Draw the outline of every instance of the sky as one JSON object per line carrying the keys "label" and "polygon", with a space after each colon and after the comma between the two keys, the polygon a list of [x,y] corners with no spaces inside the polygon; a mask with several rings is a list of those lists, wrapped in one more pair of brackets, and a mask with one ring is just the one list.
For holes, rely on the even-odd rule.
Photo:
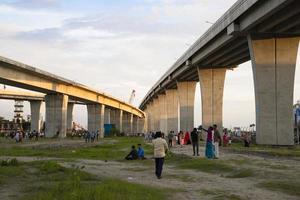
{"label": "sky", "polygon": [[[235,0],[142,0],[47,0],[0,0],[0,55],[19,61],[86,85],[114,96],[128,102],[132,89],[136,90],[136,95],[133,104],[138,106],[148,91],[163,74],[185,51],[193,43],[212,25],[206,21],[213,23],[228,9],[232,6]],[[247,126],[255,122],[255,109],[253,79],[250,61],[241,65],[233,71],[227,71],[224,93],[224,103],[223,114],[225,127],[240,126]],[[0,100],[0,116],[12,118],[14,101]],[[201,124],[201,102],[199,85],[197,84],[195,100],[195,125]],[[86,107],[77,105],[74,110],[74,120],[86,127]],[[298,58],[296,72],[294,101],[300,98],[300,72],[298,68],[300,62]],[[29,103],[25,102],[25,115],[30,113]],[[44,107],[41,112],[44,114]]]}

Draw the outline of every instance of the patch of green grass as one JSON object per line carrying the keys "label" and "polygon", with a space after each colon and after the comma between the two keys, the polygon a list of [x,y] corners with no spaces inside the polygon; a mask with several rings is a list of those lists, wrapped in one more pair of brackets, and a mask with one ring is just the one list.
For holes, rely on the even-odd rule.
{"label": "patch of green grass", "polygon": [[268,182],[263,182],[259,184],[259,186],[267,189],[273,191],[279,191],[290,195],[299,196],[300,198],[300,182],[290,181],[285,182],[281,181],[266,181]]}
{"label": "patch of green grass", "polygon": [[167,195],[166,191],[158,188],[141,185],[115,179],[114,180],[108,179],[104,180],[94,175],[81,171],[83,167],[71,168],[66,168],[62,166],[55,161],[36,161],[32,162],[20,163],[16,166],[8,166],[0,167],[0,182],[3,178],[7,187],[18,188],[18,190],[11,190],[18,193],[22,200],[45,200],[62,199],[67,200],[104,199],[110,200],[117,199],[133,200],[144,199],[154,200],[155,199],[166,199]]}
{"label": "patch of green grass", "polygon": [[230,175],[224,176],[227,178],[242,178],[251,177],[255,175],[253,170],[249,169],[241,169],[234,171],[235,172],[228,174]]}
{"label": "patch of green grass", "polygon": [[17,147],[13,145],[11,148],[5,147],[6,148],[0,147],[0,155],[11,156],[32,156],[49,157],[68,158],[72,159],[79,158],[88,159],[111,160],[124,160],[124,157],[130,152],[132,144],[133,145],[137,146],[138,142],[142,144],[146,154],[153,154],[153,148],[149,145],[145,145],[142,137],[116,137],[112,138],[105,138],[101,140],[105,143],[94,146],[86,147],[58,147],[46,149],[40,148],[42,149],[38,149],[31,147]]}
{"label": "patch of green grass", "polygon": [[219,160],[211,160],[203,158],[200,158],[194,159],[185,155],[181,155],[170,153],[169,153],[166,158],[166,162],[173,164],[177,167],[184,169],[192,169],[210,173],[225,173],[232,172],[236,169],[235,168],[227,164],[223,161]]}
{"label": "patch of green grass", "polygon": [[212,173],[225,173],[232,172],[236,169],[235,168],[229,165],[228,165],[221,161],[204,159],[191,159],[190,161],[181,163],[179,166],[180,167],[184,169],[193,169],[205,172]]}
{"label": "patch of green grass", "polygon": [[217,200],[241,200],[243,199],[239,196],[234,194],[229,193],[228,191],[220,190],[210,190],[202,189],[201,192],[202,194],[212,196],[212,199]]}
{"label": "patch of green grass", "polygon": [[84,200],[89,199],[98,200],[102,199],[109,200],[121,199],[128,200],[136,200],[145,199],[147,200],[166,199],[167,196],[163,190],[141,185],[119,180],[105,180],[101,182],[93,185],[91,184],[76,184],[72,181],[60,183],[58,186],[52,188],[47,191],[40,192],[33,196],[31,195],[23,198],[23,200],[51,200],[55,199],[74,200],[72,199],[80,200]]}
{"label": "patch of green grass", "polygon": [[278,146],[262,145],[251,144],[249,148],[245,147],[244,147],[242,143],[232,143],[232,145],[227,148],[241,153],[245,152],[256,153],[260,154],[264,154],[273,156],[292,157],[300,157],[300,146],[282,147]]}

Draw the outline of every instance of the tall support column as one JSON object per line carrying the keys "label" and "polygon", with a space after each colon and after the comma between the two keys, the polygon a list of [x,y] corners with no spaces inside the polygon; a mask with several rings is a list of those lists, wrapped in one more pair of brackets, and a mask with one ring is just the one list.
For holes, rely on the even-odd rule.
{"label": "tall support column", "polygon": [[256,40],[249,36],[248,39],[252,64],[255,88],[256,116],[256,140],[258,144],[285,145],[294,145],[293,119],[293,99],[294,81],[296,60],[299,42],[299,38],[274,38],[270,39]]}
{"label": "tall support column", "polygon": [[220,130],[223,126],[223,96],[224,84],[226,72],[226,68],[208,69],[198,69],[198,74],[200,82],[201,93],[202,107],[202,123],[203,127],[207,128],[216,123]]}
{"label": "tall support column", "polygon": [[168,134],[167,129],[167,113],[166,106],[167,108],[166,103],[166,95],[164,94],[162,94],[158,96],[158,100],[159,104],[158,108],[159,124],[159,128],[160,126],[159,130],[166,134]]}
{"label": "tall support column", "polygon": [[41,126],[40,113],[42,101],[30,101],[31,117],[31,127],[30,125],[31,131],[32,131],[36,130],[34,131],[40,132]]}
{"label": "tall support column", "polygon": [[70,103],[69,101],[67,109],[67,131],[70,132],[72,131],[73,125],[73,113],[74,103]]}
{"label": "tall support column", "polygon": [[66,136],[67,128],[67,115],[68,97],[67,95],[59,94],[49,94],[45,96],[46,110],[46,123],[45,136],[48,137],[52,137],[56,135],[58,133],[59,135],[57,136],[61,137],[65,137]]}
{"label": "tall support column", "polygon": [[154,127],[153,128],[154,132],[159,131],[160,131],[160,119],[159,121],[160,117],[159,106],[159,102],[158,98],[154,98],[153,101],[153,123]]}
{"label": "tall support column", "polygon": [[173,132],[178,133],[178,97],[177,90],[175,89],[169,89],[171,90],[166,90],[166,98],[167,116],[167,133],[171,132],[169,131],[175,131]]}
{"label": "tall support column", "polygon": [[141,118],[137,117],[137,133],[145,133],[146,127],[148,125],[145,124],[146,120],[145,119],[147,118]]}
{"label": "tall support column", "polygon": [[148,132],[154,132],[154,109],[153,102],[154,101],[150,102],[149,103],[147,106],[147,110],[148,114],[147,112],[148,128]]}
{"label": "tall support column", "polygon": [[104,115],[104,124],[111,124],[111,109],[109,108],[105,108]]}
{"label": "tall support column", "polygon": [[100,129],[99,130],[100,134],[100,138],[103,138],[104,136],[104,130],[105,132],[104,127],[104,118],[105,110],[105,106],[103,103],[101,106],[101,111],[100,116],[101,114],[100,121]]}
{"label": "tall support column", "polygon": [[99,131],[100,135],[99,133],[100,138],[103,138],[104,136],[104,115],[105,105],[97,104],[87,104],[88,116],[88,129],[90,132],[94,132]]}
{"label": "tall support column", "polygon": [[133,126],[133,114],[125,112],[124,114],[123,112],[123,126],[124,124],[123,128],[124,132],[126,135],[130,135],[132,134]]}
{"label": "tall support column", "polygon": [[130,132],[132,135],[133,131],[133,114],[131,113],[129,114],[130,118],[130,123],[129,121],[130,125]]}
{"label": "tall support column", "polygon": [[179,100],[180,112],[179,110],[180,122],[180,130],[184,132],[190,132],[193,130],[194,126],[194,102],[195,94],[196,82],[192,81],[188,82],[178,82],[177,84]]}
{"label": "tall support column", "polygon": [[123,110],[117,110],[117,115],[115,116],[119,117],[117,121],[117,122],[116,126],[119,131],[121,132],[125,131],[123,129]]}
{"label": "tall support column", "polygon": [[132,132],[136,135],[138,132],[138,117],[132,114],[133,118],[132,116],[133,123],[132,121]]}

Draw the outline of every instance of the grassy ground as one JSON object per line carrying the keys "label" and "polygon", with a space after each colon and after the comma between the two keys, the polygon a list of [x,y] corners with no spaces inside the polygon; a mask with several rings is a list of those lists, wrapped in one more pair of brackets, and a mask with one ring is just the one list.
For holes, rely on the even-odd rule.
{"label": "grassy ground", "polygon": [[245,169],[240,167],[240,163],[238,164],[232,164],[236,162],[236,160],[232,161],[216,160],[209,160],[205,158],[194,159],[185,155],[181,155],[170,153],[169,153],[166,158],[166,162],[167,162],[174,165],[178,168],[183,169],[191,169],[200,171],[213,174],[218,174],[225,177],[230,178],[240,178],[251,177],[255,174],[253,170],[249,169]]}
{"label": "grassy ground", "polygon": [[132,183],[116,179],[103,179],[96,177],[84,172],[77,168],[72,169],[63,167],[54,161],[35,161],[37,162],[18,163],[17,165],[9,166],[0,166],[0,175],[1,179],[0,186],[8,191],[17,189],[19,191],[15,194],[21,194],[15,196],[16,199],[27,200],[49,200],[58,199],[69,200],[102,199],[113,200],[117,199],[134,200],[145,199],[149,200],[160,199],[166,199],[167,193],[160,189],[154,187],[150,187]]}
{"label": "grassy ground", "polygon": [[274,146],[266,145],[259,145],[251,144],[249,148],[244,147],[243,144],[244,143],[233,143],[232,145],[227,148],[229,149],[237,152],[248,153],[252,153],[263,154],[272,156],[289,157],[300,157],[300,147],[298,144],[297,146],[285,147]]}
{"label": "grassy ground", "polygon": [[[289,163],[282,162],[281,158],[298,157],[299,147],[291,148],[275,148],[268,146],[253,146],[245,149],[241,144],[233,144],[228,151],[236,151],[247,154],[242,156],[231,152],[231,155],[214,160],[209,160],[202,157],[189,157],[191,150],[185,147],[179,149],[177,153],[168,153],[165,160],[165,166],[170,167],[171,171],[164,171],[163,180],[167,182],[159,187],[170,187],[166,190],[154,187],[151,181],[153,177],[153,160],[149,159],[141,161],[128,161],[124,160],[125,155],[129,152],[132,145],[142,144],[145,149],[148,158],[152,157],[153,151],[152,146],[144,143],[143,138],[131,137],[124,137],[120,138],[106,138],[95,144],[90,145],[78,140],[72,145],[63,146],[64,142],[52,146],[53,140],[46,140],[37,142],[33,141],[22,144],[16,144],[12,141],[0,139],[0,156],[16,156],[62,158],[66,160],[40,161],[21,163],[16,161],[10,162],[0,161],[0,200],[3,191],[14,195],[12,199],[30,200],[71,199],[149,199],[167,199],[172,185],[168,183],[179,181],[183,184],[197,184],[207,180],[209,185],[211,180],[218,179],[218,184],[225,182],[219,189],[214,187],[195,189],[200,200],[204,196],[210,199],[246,199],[241,190],[233,191],[242,183],[247,182],[246,188],[259,188],[279,194],[280,193],[296,197],[300,197],[300,182],[294,178],[300,175],[298,170],[299,162],[295,158],[288,160]],[[110,163],[123,166],[121,176],[112,176],[117,178],[104,178],[103,173],[114,166]],[[139,181],[136,176],[140,173],[144,179],[150,179],[150,183],[146,184],[147,180]],[[252,156],[248,151],[263,153],[262,157]],[[62,166],[57,163],[75,163],[79,168],[74,168],[71,164]],[[128,177],[136,179],[135,183],[127,183]],[[97,164],[89,164],[83,159],[88,159]],[[117,162],[99,162],[95,160],[105,160]],[[84,163],[85,167],[78,165],[78,163]],[[179,154],[185,149],[187,153]],[[100,170],[93,173],[89,170]],[[230,187],[228,183],[237,185]],[[265,154],[269,155],[266,160]]]}
{"label": "grassy ground", "polygon": [[[35,156],[46,157],[69,158],[73,158],[71,159],[80,158],[90,159],[105,160],[119,160],[117,161],[123,160],[126,155],[130,152],[132,144],[133,145],[137,146],[138,143],[141,143],[147,153],[152,154],[153,150],[151,146],[144,144],[143,138],[133,137],[125,137],[121,138],[107,138],[100,140],[104,143],[96,145],[82,148],[70,147],[63,147],[47,149],[41,148],[37,149],[35,146],[24,147],[16,145],[13,145],[13,147],[0,147],[0,155],[11,156]],[[1,143],[6,142],[2,140]]]}

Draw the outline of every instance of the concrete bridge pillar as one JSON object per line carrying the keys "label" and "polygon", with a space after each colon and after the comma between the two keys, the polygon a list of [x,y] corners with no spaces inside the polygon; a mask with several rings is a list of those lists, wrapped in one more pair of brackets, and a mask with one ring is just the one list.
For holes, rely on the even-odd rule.
{"label": "concrete bridge pillar", "polygon": [[145,119],[147,118],[141,118],[137,117],[137,133],[145,133],[146,126],[145,122],[146,120]]}
{"label": "concrete bridge pillar", "polygon": [[299,37],[291,38],[274,38],[257,40],[250,36],[248,36],[248,42],[250,50],[253,72],[255,88],[256,116],[256,140],[258,144],[283,145],[294,145],[293,116],[293,97],[295,68],[299,41]]}
{"label": "concrete bridge pillar", "polygon": [[46,124],[45,135],[47,137],[51,137],[56,136],[57,132],[59,137],[66,137],[67,127],[67,115],[68,97],[67,95],[59,94],[48,94],[45,96],[46,110],[46,121],[45,126]]}
{"label": "concrete bridge pillar", "polygon": [[125,112],[123,114],[123,131],[125,134],[126,135],[131,135],[133,132],[133,114]]}
{"label": "concrete bridge pillar", "polygon": [[161,131],[160,128],[160,111],[161,113],[159,106],[160,103],[159,102],[158,98],[154,98],[153,102],[154,110],[154,129],[155,133],[157,131]]}
{"label": "concrete bridge pillar", "polygon": [[94,132],[99,131],[100,135],[99,134],[100,138],[103,138],[104,136],[104,117],[105,105],[97,104],[87,104],[88,116],[88,131]]}
{"label": "concrete bridge pillar", "polygon": [[104,124],[111,124],[111,112],[112,112],[110,108],[105,108],[104,117]]}
{"label": "concrete bridge pillar", "polygon": [[32,131],[36,130],[34,131],[40,132],[41,126],[40,113],[42,101],[30,101],[31,117],[31,131]]}
{"label": "concrete bridge pillar", "polygon": [[117,119],[116,128],[121,132],[123,132],[123,110],[117,110],[117,116],[116,114]]}
{"label": "concrete bridge pillar", "polygon": [[175,89],[168,89],[170,90],[166,90],[166,100],[167,118],[167,135],[170,131],[174,131],[176,135],[178,132],[178,97],[177,90]]}
{"label": "concrete bridge pillar", "polygon": [[135,115],[133,115],[132,129],[132,133],[135,134],[139,133],[138,132],[138,117]]}
{"label": "concrete bridge pillar", "polygon": [[69,102],[68,104],[67,111],[67,131],[70,132],[72,131],[73,125],[73,113],[74,103]]}
{"label": "concrete bridge pillar", "polygon": [[180,105],[179,113],[180,119],[179,117],[180,123],[180,130],[184,132],[190,132],[193,130],[194,126],[194,102],[195,94],[196,82],[194,81],[190,81],[188,82],[177,82],[177,88],[179,100],[179,107]]}
{"label": "concrete bridge pillar", "polygon": [[226,68],[212,69],[198,69],[198,74],[200,82],[201,93],[202,107],[202,125],[205,129],[212,125],[216,123],[220,130],[222,129],[223,125],[223,117],[222,113],[223,109],[223,96],[224,84],[226,72]]}
{"label": "concrete bridge pillar", "polygon": [[153,101],[151,102],[149,102],[147,106],[147,114],[146,112],[147,116],[148,132],[153,132],[154,130],[154,116],[153,118],[154,112]]}
{"label": "concrete bridge pillar", "polygon": [[158,96],[158,104],[159,102],[158,109],[159,125],[159,130],[166,134],[168,134],[167,131],[167,110],[166,99],[166,95],[164,94],[162,94]]}

